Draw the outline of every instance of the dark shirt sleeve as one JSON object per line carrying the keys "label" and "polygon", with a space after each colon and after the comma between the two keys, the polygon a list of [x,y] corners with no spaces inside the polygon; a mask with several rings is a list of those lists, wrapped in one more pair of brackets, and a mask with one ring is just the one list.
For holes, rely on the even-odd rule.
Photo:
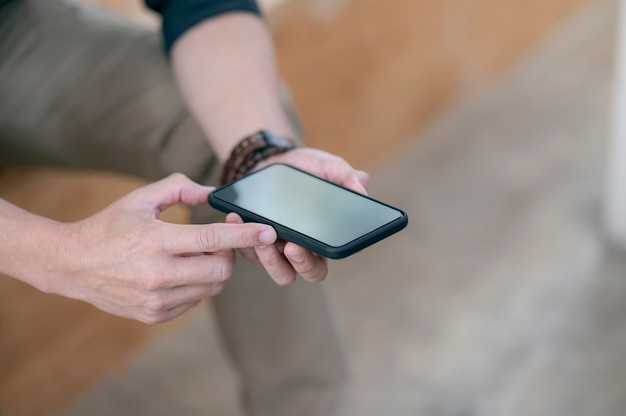
{"label": "dark shirt sleeve", "polygon": [[261,12],[256,0],[145,0],[145,4],[151,9],[162,15],[162,26],[165,48],[168,53],[176,40],[189,29],[206,19],[225,13],[232,12],[249,12],[260,16]]}

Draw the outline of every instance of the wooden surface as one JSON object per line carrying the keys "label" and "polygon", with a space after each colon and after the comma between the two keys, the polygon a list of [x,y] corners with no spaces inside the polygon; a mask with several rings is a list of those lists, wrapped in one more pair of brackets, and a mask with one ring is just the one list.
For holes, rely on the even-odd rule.
{"label": "wooden surface", "polygon": [[[554,26],[585,0],[478,0],[474,1],[358,0],[330,7],[320,0],[299,8],[276,28],[276,40],[281,70],[292,88],[301,113],[310,144],[339,154],[361,167],[370,166],[398,148],[458,97],[486,85],[505,71],[526,51],[538,42]],[[18,416],[48,414],[105,376],[117,370],[159,330],[106,315],[85,304],[40,294],[28,287],[5,277],[0,277],[0,400],[5,414]],[[90,214],[140,184],[125,178],[92,174],[74,174],[52,171],[5,172],[0,181],[0,196],[32,211],[64,221],[76,220]],[[131,13],[143,14],[125,2],[114,2]],[[184,219],[184,211],[172,213],[172,220]]]}

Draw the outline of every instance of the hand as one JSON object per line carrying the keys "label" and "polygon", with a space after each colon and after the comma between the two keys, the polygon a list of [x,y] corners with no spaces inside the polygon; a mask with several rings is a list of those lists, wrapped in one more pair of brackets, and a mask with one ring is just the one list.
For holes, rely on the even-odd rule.
{"label": "hand", "polygon": [[232,272],[235,257],[233,249],[274,244],[277,237],[275,231],[269,226],[258,224],[235,224],[177,225],[159,221],[159,212],[177,203],[192,205],[205,204],[212,188],[197,185],[181,174],[175,174],[165,179],[132,192],[95,215],[77,223],[64,224],[57,252],[60,261],[53,269],[53,279],[48,279],[47,291],[83,300],[107,312],[147,323],[156,323],[169,320],[196,306],[202,299],[218,294]]}
{"label": "hand", "polygon": [[347,162],[343,159],[337,156],[321,150],[302,147],[269,158],[259,163],[255,168],[256,171],[268,165],[278,163],[283,163],[291,165],[357,192],[367,195],[367,188],[369,181],[369,174],[363,171],[356,170]]}
{"label": "hand", "polygon": [[[241,249],[240,251],[245,258],[264,267],[268,273],[278,285],[285,286],[294,282],[298,273],[308,282],[319,282],[325,279],[328,272],[327,259],[292,242],[279,241],[275,244]],[[271,157],[257,165],[257,170],[274,163],[283,163],[291,165],[363,194],[367,194],[367,188],[369,176],[366,172],[355,170],[343,159],[323,151],[309,148],[297,148],[288,152]],[[226,218],[226,222],[230,224],[243,224],[242,218],[235,214],[229,214]]]}

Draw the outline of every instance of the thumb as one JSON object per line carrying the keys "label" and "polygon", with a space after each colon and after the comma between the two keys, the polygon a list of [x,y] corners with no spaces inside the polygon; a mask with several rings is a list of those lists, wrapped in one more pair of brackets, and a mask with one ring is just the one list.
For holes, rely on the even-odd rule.
{"label": "thumb", "polygon": [[206,204],[209,193],[213,191],[214,187],[205,186],[195,183],[182,173],[175,173],[163,179],[141,188],[137,190],[132,194],[136,201],[142,208],[146,208],[160,212],[176,204],[181,203],[194,206]]}

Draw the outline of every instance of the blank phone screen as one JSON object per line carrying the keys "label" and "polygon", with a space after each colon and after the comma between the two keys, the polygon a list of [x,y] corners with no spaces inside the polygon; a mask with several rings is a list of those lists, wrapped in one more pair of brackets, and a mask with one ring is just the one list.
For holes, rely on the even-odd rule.
{"label": "blank phone screen", "polygon": [[402,212],[386,205],[347,190],[285,165],[272,165],[217,191],[214,195],[220,199],[331,246],[339,247],[349,243],[366,234],[402,217]]}

